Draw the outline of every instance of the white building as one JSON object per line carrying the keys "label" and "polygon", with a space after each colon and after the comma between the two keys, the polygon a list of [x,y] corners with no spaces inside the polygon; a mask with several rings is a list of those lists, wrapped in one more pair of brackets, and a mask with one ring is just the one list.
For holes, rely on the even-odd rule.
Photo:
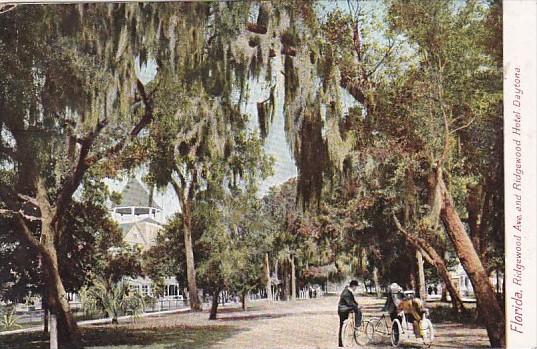
{"label": "white building", "polygon": [[[455,287],[463,298],[474,298],[475,296],[473,288],[470,280],[463,267],[461,263],[457,263],[454,270],[450,271],[451,278],[453,283]],[[494,270],[489,277],[489,279],[495,291],[503,292],[503,278],[504,276],[502,272],[497,273]]]}
{"label": "white building", "polygon": [[[162,228],[162,209],[153,199],[152,193],[147,191],[137,179],[131,178],[121,193],[121,202],[117,205],[113,205],[111,215],[117,221],[122,232],[124,241],[132,246],[138,247],[141,251],[145,251],[155,245],[159,232]],[[154,284],[152,279],[139,277],[135,279],[129,278],[128,281],[132,289],[137,290],[147,295],[154,295]],[[175,276],[171,276],[165,279],[165,289],[164,298],[180,298],[179,290],[181,290]]]}

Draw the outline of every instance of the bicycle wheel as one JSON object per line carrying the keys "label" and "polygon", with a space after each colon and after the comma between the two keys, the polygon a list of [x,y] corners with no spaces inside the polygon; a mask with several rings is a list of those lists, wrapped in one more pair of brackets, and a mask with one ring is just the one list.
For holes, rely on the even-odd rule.
{"label": "bicycle wheel", "polygon": [[392,325],[391,340],[392,346],[397,347],[399,346],[401,338],[402,331],[402,327],[400,322],[399,319],[394,319]]}
{"label": "bicycle wheel", "polygon": [[376,343],[379,339],[380,335],[381,334],[376,331],[376,324],[377,326],[379,320],[377,318],[376,320],[372,320],[368,321],[366,326],[365,329],[365,333],[367,337],[369,342],[374,343]]}
{"label": "bicycle wheel", "polygon": [[355,343],[354,334],[354,322],[349,322],[348,320],[344,322],[342,330],[342,338],[343,346],[347,348],[353,347],[354,343]]}
{"label": "bicycle wheel", "polygon": [[423,340],[425,345],[430,346],[432,343],[434,339],[434,329],[432,323],[429,319],[423,319],[420,324],[423,336]]}
{"label": "bicycle wheel", "polygon": [[366,333],[366,329],[369,324],[368,320],[367,322],[362,321],[360,328],[354,330],[354,339],[356,343],[360,346],[364,346],[368,344],[370,342]]}

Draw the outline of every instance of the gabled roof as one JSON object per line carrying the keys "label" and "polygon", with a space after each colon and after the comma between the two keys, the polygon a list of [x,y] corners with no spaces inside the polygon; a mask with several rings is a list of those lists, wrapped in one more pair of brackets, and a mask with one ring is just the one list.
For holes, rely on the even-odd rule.
{"label": "gabled roof", "polygon": [[124,236],[127,232],[128,232],[135,223],[120,223],[119,226]]}
{"label": "gabled roof", "polygon": [[130,223],[124,223],[119,225],[122,231],[123,235],[123,239],[129,244],[136,244],[141,243],[144,249],[148,248],[154,245],[158,236],[158,232],[162,226],[156,221],[150,218],[147,218],[142,220]]}
{"label": "gabled roof", "polygon": [[152,195],[149,194],[137,178],[131,178],[123,190],[121,194],[122,197],[119,205],[114,205],[114,207],[150,207],[160,209],[162,208],[153,200]]}
{"label": "gabled roof", "polygon": [[149,223],[154,224],[160,226],[162,226],[162,224],[155,220],[149,217],[147,217],[143,219],[138,221],[127,223],[123,223],[119,224],[120,229],[122,230],[123,234],[125,234],[131,230],[132,226],[142,223]]}

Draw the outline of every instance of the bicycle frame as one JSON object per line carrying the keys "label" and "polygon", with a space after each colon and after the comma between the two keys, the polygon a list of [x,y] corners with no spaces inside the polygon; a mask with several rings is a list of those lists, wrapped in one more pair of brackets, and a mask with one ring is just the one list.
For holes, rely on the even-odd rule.
{"label": "bicycle frame", "polygon": [[[375,321],[374,327],[375,331],[376,331],[384,335],[386,335],[390,336],[391,334],[391,321],[390,319],[390,324],[387,323],[388,318],[387,318],[386,314],[382,314],[381,317],[368,320],[368,322],[372,322]],[[381,329],[381,324],[385,325],[386,330]]]}

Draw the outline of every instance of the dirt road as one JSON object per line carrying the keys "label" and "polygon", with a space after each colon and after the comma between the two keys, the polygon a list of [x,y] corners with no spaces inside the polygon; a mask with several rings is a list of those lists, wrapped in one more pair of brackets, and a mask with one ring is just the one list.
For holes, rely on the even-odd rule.
{"label": "dirt road", "polygon": [[[138,323],[127,326],[141,329],[149,325],[153,328],[164,327],[177,327],[190,328],[210,326],[233,328],[227,335],[207,346],[214,349],[233,348],[295,348],[337,348],[338,317],[336,312],[338,298],[333,296],[307,300],[299,300],[292,302],[273,302],[259,301],[251,303],[248,311],[243,311],[236,307],[226,307],[220,310],[217,321],[208,321],[206,312],[171,315],[158,318],[145,319]],[[480,348],[487,347],[489,343],[484,329],[456,323],[435,324],[436,339],[432,348]],[[366,318],[379,315],[383,304],[383,300],[369,297],[363,297],[358,299]],[[402,347],[411,348],[423,347],[420,341],[405,341]],[[385,347],[391,345],[387,336],[378,344],[369,346],[374,347]]]}

